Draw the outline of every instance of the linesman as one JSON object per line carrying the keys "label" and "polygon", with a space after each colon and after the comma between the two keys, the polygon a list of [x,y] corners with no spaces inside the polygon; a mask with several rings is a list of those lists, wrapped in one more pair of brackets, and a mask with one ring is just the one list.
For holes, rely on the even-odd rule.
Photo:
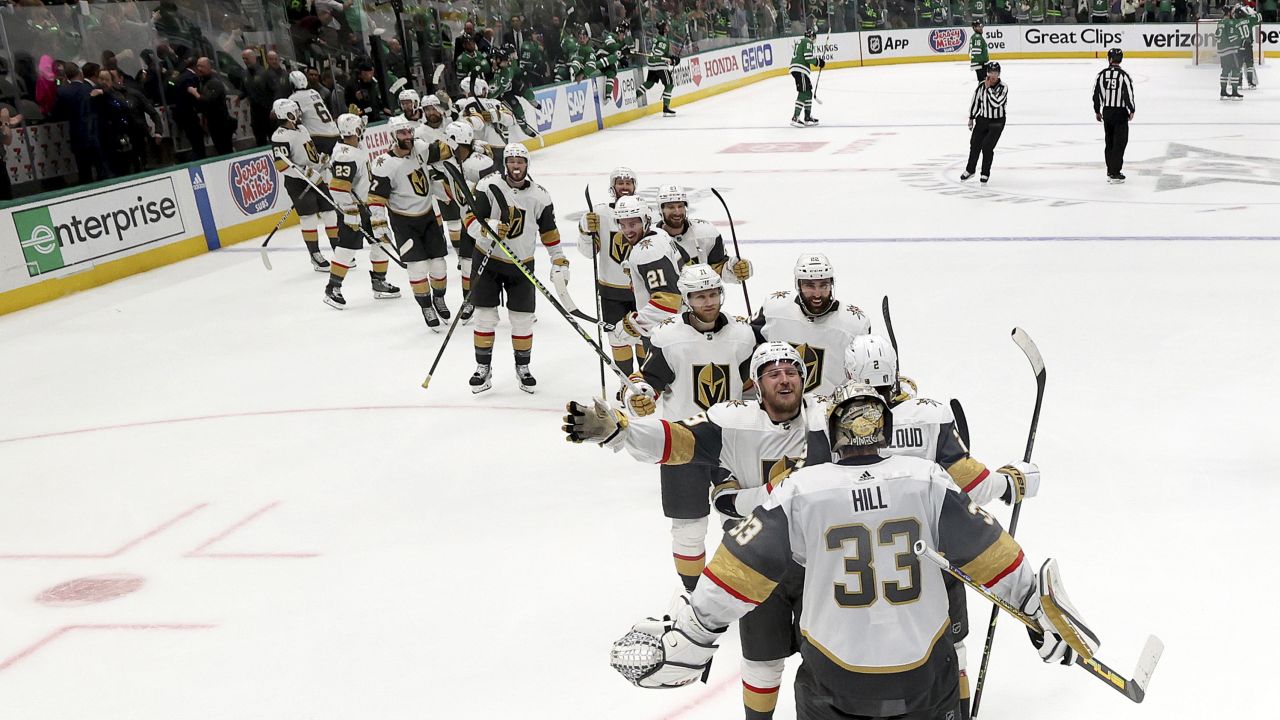
{"label": "linesman", "polygon": [[1109,184],[1123,183],[1126,177],[1121,173],[1129,132],[1128,123],[1133,118],[1136,108],[1132,78],[1120,66],[1124,55],[1120,48],[1111,48],[1107,55],[1109,65],[1097,75],[1093,93],[1093,105],[1096,119],[1104,124],[1105,140],[1105,157]]}
{"label": "linesman", "polygon": [[994,149],[1005,127],[1008,87],[1000,80],[1001,66],[997,61],[986,62],[986,76],[977,86],[970,106],[968,126],[971,131],[970,151],[965,171],[959,176],[962,181],[969,179],[975,174],[980,153],[982,157],[980,182],[984,184],[988,182],[994,154]]}

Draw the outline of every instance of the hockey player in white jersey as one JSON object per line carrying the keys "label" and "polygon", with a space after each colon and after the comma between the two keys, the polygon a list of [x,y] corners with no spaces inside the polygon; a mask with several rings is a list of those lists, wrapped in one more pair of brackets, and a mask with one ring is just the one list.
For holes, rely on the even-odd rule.
{"label": "hockey player in white jersey", "polygon": [[834,269],[824,254],[808,253],[800,256],[794,267],[795,293],[789,291],[775,292],[763,305],[752,322],[761,341],[785,341],[797,347],[808,367],[806,392],[829,394],[845,380],[843,364],[844,350],[855,336],[870,332],[870,322],[861,309],[851,304],[843,304],[833,297]]}
{"label": "hockey player in white jersey", "polygon": [[299,218],[303,239],[313,267],[318,272],[330,272],[330,264],[320,251],[318,240],[318,227],[332,225],[336,228],[337,216],[328,200],[318,197],[312,185],[324,189],[325,183],[322,157],[305,126],[301,125],[302,113],[295,101],[285,98],[273,102],[272,113],[281,124],[273,133],[271,140],[276,170],[284,176],[284,185]]}
{"label": "hockey player in white jersey", "polygon": [[415,130],[423,121],[423,110],[421,104],[421,98],[419,94],[416,90],[409,88],[400,91],[397,97],[399,112],[396,114],[407,120]]}
{"label": "hockey player in white jersey", "polygon": [[[785,342],[762,343],[752,354],[750,375],[760,394],[757,402],[728,401],[683,421],[630,418],[603,405],[570,402],[564,428],[570,442],[595,441],[615,450],[624,449],[640,462],[659,462],[665,467],[697,464],[722,468],[731,474],[714,489],[713,502],[719,513],[734,519],[747,515],[781,485],[793,468],[832,460],[826,433],[826,407],[823,398],[803,394],[805,366],[796,350]],[[779,587],[757,611],[739,623],[743,657],[742,666],[744,711],[748,720],[770,719],[777,702],[785,659],[799,650],[797,629],[804,571],[796,565]]]}
{"label": "hockey player in white jersey", "polygon": [[[588,258],[598,254],[597,265],[596,291],[599,296],[601,321],[615,326],[629,313],[636,310],[635,297],[625,263],[632,247],[621,232],[614,212],[615,204],[623,197],[636,196],[638,181],[636,173],[630,167],[618,166],[610,174],[609,191],[614,200],[604,203],[598,203],[579,220],[578,251]],[[611,343],[612,358],[622,372],[629,375],[633,371],[636,348],[643,352],[643,346]]]}
{"label": "hockey player in white jersey", "polygon": [[477,138],[490,143],[499,145],[507,143],[510,137],[510,129],[514,124],[514,115],[500,102],[488,97],[488,84],[483,78],[475,78],[473,82],[469,78],[461,80],[461,88],[465,96],[457,103],[459,118],[471,124]]}
{"label": "hockey player in white jersey", "polygon": [[942,640],[949,621],[941,570],[913,553],[913,544],[920,539],[1001,598],[1029,614],[1045,631],[1031,637],[1043,661],[1070,665],[1078,653],[1091,653],[1097,642],[1062,595],[1039,596],[1036,577],[1017,542],[955,487],[942,469],[926,459],[879,455],[892,428],[892,413],[878,393],[868,386],[850,383],[838,388],[829,408],[828,431],[837,462],[798,469],[748,517],[728,531],[691,598],[668,618],[640,622],[614,646],[610,663],[630,681],[643,687],[664,688],[691,684],[704,674],[727,625],[761,608],[789,572],[793,560],[804,565],[803,608],[800,623],[802,664],[795,679],[797,717],[803,720],[847,718],[954,718],[959,700],[953,645]]}
{"label": "hockey player in white jersey", "polygon": [[[626,400],[636,416],[652,415],[660,395],[663,418],[678,421],[708,410],[717,403],[741,399],[755,343],[754,334],[745,318],[733,318],[721,312],[724,294],[721,277],[708,265],[688,265],[681,271],[677,285],[686,309],[680,316],[663,321],[650,337],[649,353],[640,371],[632,376],[637,391]],[[723,473],[718,467],[691,464],[685,465],[665,465],[660,468],[662,508],[665,516],[671,520],[672,552],[677,572],[687,591],[692,591],[705,564],[705,541],[710,515],[709,492]]]}
{"label": "hockey player in white jersey", "polygon": [[659,323],[676,315],[681,305],[676,283],[680,268],[685,264],[677,245],[664,233],[658,233],[650,228],[649,209],[636,196],[626,196],[616,201],[613,213],[623,239],[631,246],[623,263],[624,271],[631,281],[635,309],[626,313],[620,322],[610,328],[610,341],[615,346],[640,343],[642,338],[647,338]]}
{"label": "hockey player in white jersey", "polygon": [[[338,239],[325,292],[325,302],[336,309],[345,309],[346,303],[342,290],[343,281],[356,263],[356,251],[362,248],[365,240],[363,232],[369,224],[367,205],[371,179],[368,152],[361,144],[365,122],[358,116],[344,113],[336,121],[343,139],[334,149],[331,167],[330,194],[342,215]],[[374,244],[369,249],[371,285],[374,297],[378,299],[399,298],[400,290],[386,280],[389,257],[380,244]]]}
{"label": "hockey player in white jersey", "polygon": [[[466,230],[476,242],[470,300],[475,307],[475,328],[473,336],[477,368],[469,382],[474,394],[492,387],[491,366],[499,306],[505,297],[519,388],[528,393],[535,392],[536,380],[530,371],[536,291],[533,285],[489,235],[486,226],[494,232],[515,255],[528,272],[533,273],[535,248],[541,243],[551,258],[553,279],[558,275],[567,283],[570,265],[561,248],[554,207],[547,191],[528,176],[528,150],[518,142],[503,148],[503,173],[490,175],[479,181],[474,196],[475,204],[466,215]],[[477,218],[487,220],[483,225]]]}
{"label": "hockey player in white jersey", "polygon": [[692,219],[687,216],[688,201],[686,192],[675,184],[659,187],[658,199],[662,219],[656,229],[671,236],[689,263],[701,263],[710,265],[727,282],[739,284],[752,276],[752,267],[749,261],[727,255],[722,237],[712,224],[703,220]]}
{"label": "hockey player in white jersey", "polygon": [[443,106],[439,98],[435,94],[430,94],[420,101],[421,112],[414,133],[415,139],[430,142],[445,140],[445,131],[448,124]]}
{"label": "hockey player in white jersey", "polygon": [[289,73],[289,81],[293,91],[288,98],[297,103],[301,111],[302,124],[308,131],[321,154],[326,157],[330,156],[339,139],[339,130],[322,96],[315,90],[310,88],[306,75],[301,71],[295,70]]}
{"label": "hockey player in white jersey", "polygon": [[394,116],[386,123],[394,138],[390,150],[376,159],[372,169],[373,182],[369,203],[375,239],[390,238],[406,265],[412,290],[427,325],[433,332],[439,332],[441,321],[450,317],[444,297],[447,287],[446,257],[447,249],[442,229],[434,211],[433,200],[438,184],[431,182],[427,166],[448,158],[452,154],[446,143],[415,141],[413,126],[402,117]]}
{"label": "hockey player in white jersey", "polygon": [[[950,476],[954,485],[980,506],[999,498],[1008,504],[1037,495],[1041,475],[1036,464],[1014,461],[992,473],[979,461],[973,458],[955,426],[955,421],[948,401],[894,394],[899,382],[897,356],[890,342],[877,334],[857,335],[845,352],[845,372],[848,380],[874,387],[893,411],[893,427],[884,454],[918,457],[938,463]],[[945,579],[950,602],[952,622],[946,635],[956,650],[962,720],[969,717],[969,682],[967,674],[967,653],[964,643],[968,633],[968,617],[964,585],[948,575]]]}
{"label": "hockey player in white jersey", "polygon": [[455,173],[463,178],[469,192],[473,195],[480,180],[492,174],[501,172],[502,149],[475,140],[471,126],[467,122],[455,121],[446,126],[445,139],[452,152],[452,157],[442,162],[440,168],[434,171],[447,197],[437,199],[451,243],[457,254],[464,301],[460,309],[460,323],[469,324],[474,314],[474,305],[469,298],[475,241],[471,234],[461,232],[462,218],[469,210],[466,201],[467,194],[458,187]]}

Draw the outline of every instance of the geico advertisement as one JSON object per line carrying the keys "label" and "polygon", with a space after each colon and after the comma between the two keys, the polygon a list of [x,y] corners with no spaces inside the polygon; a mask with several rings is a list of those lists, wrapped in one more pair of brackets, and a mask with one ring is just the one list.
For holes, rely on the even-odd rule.
{"label": "geico advertisement", "polygon": [[136,184],[107,190],[80,198],[55,202],[14,211],[12,217],[29,275],[33,277],[166,239],[185,237],[186,229],[171,176],[165,176]]}

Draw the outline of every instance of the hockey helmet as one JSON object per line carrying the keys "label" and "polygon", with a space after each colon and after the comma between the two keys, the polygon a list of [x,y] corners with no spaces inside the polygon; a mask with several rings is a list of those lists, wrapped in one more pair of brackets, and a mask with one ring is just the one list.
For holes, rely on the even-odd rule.
{"label": "hockey helmet", "polygon": [[488,83],[482,78],[475,78],[474,79],[468,77],[462,80],[459,85],[465,96],[486,97],[488,93]]}
{"label": "hockey helmet", "polygon": [[972,27],[977,28],[983,27],[984,23],[981,18],[974,18],[971,24]]}
{"label": "hockey helmet", "polygon": [[294,89],[301,90],[305,89],[310,85],[304,72],[298,70],[294,70],[289,73],[288,78],[291,85]]}
{"label": "hockey helmet", "polygon": [[361,137],[365,127],[364,120],[359,116],[348,113],[344,113],[337,118],[336,122],[338,130],[340,136],[344,138],[352,136]]}
{"label": "hockey helmet", "polygon": [[681,271],[677,281],[677,288],[683,300],[687,303],[689,297],[692,293],[714,289],[720,290],[721,297],[723,297],[723,282],[719,274],[710,265],[698,263],[686,266]]}
{"label": "hockey helmet", "polygon": [[655,27],[656,31],[660,35],[666,35],[669,30],[669,23],[665,20],[661,20],[656,23]]}
{"label": "hockey helmet", "polygon": [[819,253],[803,254],[796,261],[793,272],[798,287],[800,280],[813,280],[830,279],[834,285],[834,269],[828,258],[823,254]]}
{"label": "hockey helmet", "polygon": [[1118,64],[1122,62],[1124,55],[1122,49],[1117,47],[1115,47],[1108,50],[1107,58],[1110,63]]}
{"label": "hockey helmet", "polygon": [[638,197],[634,196],[623,196],[616,201],[614,205],[613,213],[615,220],[631,219],[636,218],[643,219],[647,228],[649,220],[649,214],[648,209]]}
{"label": "hockey helmet", "polygon": [[890,342],[881,336],[869,334],[862,334],[854,337],[851,343],[846,347],[844,360],[845,374],[848,380],[876,387],[892,387],[897,380],[898,371],[896,354]]}
{"label": "hockey helmet", "polygon": [[515,158],[522,159],[528,164],[529,158],[529,153],[526,147],[522,143],[514,142],[505,146],[503,153],[503,159],[504,163],[508,160]]}
{"label": "hockey helmet", "polygon": [[419,109],[421,103],[421,99],[418,92],[413,89],[403,89],[398,95],[398,101],[402,106],[407,101],[412,103],[412,109]]}
{"label": "hockey helmet", "polygon": [[817,31],[816,27],[808,27],[804,33],[804,37],[811,39],[815,39],[817,35]]}
{"label": "hockey helmet", "polygon": [[445,129],[445,139],[446,143],[451,149],[456,151],[460,146],[470,146],[474,141],[474,130],[469,123],[461,121],[453,121]]}
{"label": "hockey helmet", "polygon": [[886,446],[892,431],[892,413],[886,401],[872,386],[851,380],[836,388],[828,405],[827,416],[828,435],[833,453],[844,447]]}
{"label": "hockey helmet", "polygon": [[272,113],[277,119],[296,123],[300,121],[301,117],[301,109],[299,105],[296,101],[286,98],[282,98],[274,101],[272,108]]}
{"label": "hockey helmet", "polygon": [[751,357],[749,368],[750,379],[759,387],[760,383],[761,372],[768,366],[776,362],[792,362],[797,368],[801,381],[801,388],[806,384],[806,367],[802,358],[798,351],[789,343],[777,341],[763,343],[756,348]]}
{"label": "hockey helmet", "polygon": [[402,115],[394,115],[387,122],[386,127],[393,137],[402,131],[408,131],[412,132],[414,128],[414,123]]}
{"label": "hockey helmet", "polygon": [[638,185],[638,178],[634,170],[626,166],[618,166],[611,171],[609,179],[609,191],[612,196],[616,197],[615,187],[618,180],[631,180],[633,184]]}
{"label": "hockey helmet", "polygon": [[680,203],[688,205],[687,195],[682,188],[676,185],[666,185],[660,187],[658,193],[658,198],[659,206],[663,206],[669,203]]}

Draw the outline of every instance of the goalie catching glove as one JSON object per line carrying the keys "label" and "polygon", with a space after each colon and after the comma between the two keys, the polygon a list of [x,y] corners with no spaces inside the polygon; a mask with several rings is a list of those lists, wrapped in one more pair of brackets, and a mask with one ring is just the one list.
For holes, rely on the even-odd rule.
{"label": "goalie catching glove", "polygon": [[650,618],[635,624],[625,636],[614,643],[610,653],[610,665],[633,684],[643,688],[660,689],[680,687],[701,679],[705,682],[720,637],[726,629],[712,630],[704,627],[697,617],[686,596],[681,596],[681,605],[674,617],[664,616],[661,620]]}
{"label": "goalie catching glove", "polygon": [[1044,632],[1037,632],[1029,627],[1028,633],[1033,644],[1044,662],[1071,665],[1081,656],[1086,660],[1092,659],[1100,644],[1100,640],[1085,624],[1065,593],[1056,560],[1050,558],[1042,566],[1036,586],[1022,603],[1022,610],[1039,624]]}

